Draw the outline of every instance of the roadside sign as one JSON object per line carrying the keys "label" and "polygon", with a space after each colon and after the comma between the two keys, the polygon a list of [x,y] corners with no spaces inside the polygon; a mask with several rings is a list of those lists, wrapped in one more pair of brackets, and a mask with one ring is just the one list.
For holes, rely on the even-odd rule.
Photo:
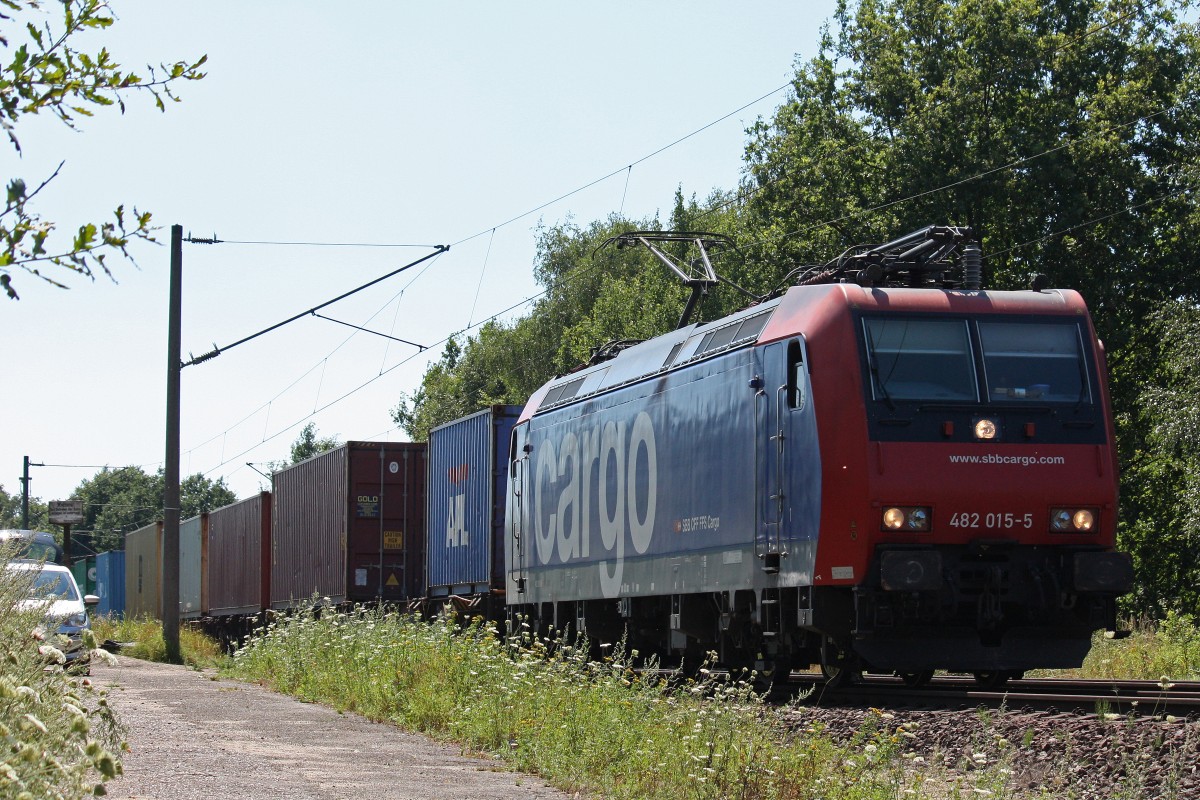
{"label": "roadside sign", "polygon": [[70,525],[83,523],[85,518],[83,501],[70,500],[66,501],[49,501],[49,521],[54,524],[63,525]]}

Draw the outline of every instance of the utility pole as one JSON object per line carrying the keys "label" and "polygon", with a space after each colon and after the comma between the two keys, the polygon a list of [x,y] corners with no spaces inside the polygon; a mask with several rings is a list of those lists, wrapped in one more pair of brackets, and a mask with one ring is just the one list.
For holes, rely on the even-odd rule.
{"label": "utility pole", "polygon": [[164,497],[161,601],[162,607],[163,633],[167,660],[173,663],[182,663],[179,629],[179,599],[180,577],[179,552],[180,492],[179,477],[180,449],[181,306],[182,258],[182,225],[173,225],[171,229],[171,249],[167,370],[166,426],[166,450],[164,468]]}
{"label": "utility pole", "polygon": [[29,486],[31,479],[29,472],[30,466],[45,466],[45,463],[31,463],[29,456],[24,456],[23,463],[23,475],[21,479],[22,487],[22,521],[21,525],[22,529],[29,530],[29,497],[30,495]]}

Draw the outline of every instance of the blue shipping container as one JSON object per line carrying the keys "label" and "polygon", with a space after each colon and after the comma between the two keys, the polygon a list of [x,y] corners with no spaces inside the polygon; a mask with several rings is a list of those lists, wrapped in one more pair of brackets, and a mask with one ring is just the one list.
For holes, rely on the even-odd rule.
{"label": "blue shipping container", "polygon": [[434,429],[430,432],[428,456],[427,541],[426,553],[427,589],[429,597],[443,597],[451,595],[481,595],[504,588],[503,556],[504,506],[506,487],[508,446],[512,429],[521,411],[521,407],[497,405]]}
{"label": "blue shipping container", "polygon": [[96,608],[97,613],[118,617],[123,615],[125,603],[125,551],[112,551],[98,554],[95,561],[96,577],[96,593],[101,600]]}

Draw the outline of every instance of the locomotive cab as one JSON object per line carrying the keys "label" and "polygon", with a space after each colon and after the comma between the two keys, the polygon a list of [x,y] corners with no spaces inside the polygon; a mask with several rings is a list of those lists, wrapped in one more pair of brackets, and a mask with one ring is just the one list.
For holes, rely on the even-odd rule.
{"label": "locomotive cab", "polygon": [[[853,287],[844,290],[857,365],[857,380],[827,387],[833,396],[860,396],[863,427],[846,443],[844,431],[830,429],[823,455],[866,445],[856,478],[850,470],[830,471],[814,584],[842,575],[848,588],[833,588],[813,625],[836,642],[841,664],[918,676],[936,668],[993,676],[1017,674],[1027,669],[1078,666],[1086,655],[1094,629],[1115,627],[1115,599],[1130,588],[1133,574],[1127,556],[1114,552],[1117,479],[1102,353],[1078,295],[1073,292],[967,292]],[[848,542],[836,533],[847,525],[860,533]]]}

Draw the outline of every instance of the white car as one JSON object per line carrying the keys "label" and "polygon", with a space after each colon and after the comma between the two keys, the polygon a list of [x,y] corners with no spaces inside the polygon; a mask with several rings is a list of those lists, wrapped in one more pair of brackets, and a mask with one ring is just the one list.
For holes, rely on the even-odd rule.
{"label": "white car", "polygon": [[82,644],[82,632],[90,628],[88,607],[96,605],[100,599],[94,595],[81,596],[74,576],[66,567],[56,564],[15,560],[9,562],[5,567],[6,572],[29,583],[28,598],[19,602],[20,607],[27,609],[44,609],[47,633],[55,632],[67,638],[67,644],[55,640],[53,636],[47,636],[48,642],[62,650],[68,664],[86,654]]}

